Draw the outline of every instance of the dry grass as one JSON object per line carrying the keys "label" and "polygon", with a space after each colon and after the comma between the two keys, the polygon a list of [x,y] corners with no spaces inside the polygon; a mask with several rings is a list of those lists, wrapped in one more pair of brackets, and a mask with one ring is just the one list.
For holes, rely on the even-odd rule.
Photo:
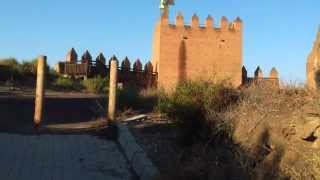
{"label": "dry grass", "polygon": [[[276,179],[280,177],[284,178],[289,177],[293,179],[320,179],[319,155],[318,148],[314,146],[315,141],[318,141],[317,137],[311,141],[307,141],[301,138],[300,134],[305,133],[305,126],[309,122],[305,119],[311,116],[318,119],[320,126],[320,98],[319,93],[310,91],[300,87],[289,85],[279,89],[268,89],[264,87],[251,87],[242,91],[241,100],[237,106],[225,114],[225,118],[230,120],[235,128],[233,136],[234,142],[241,145],[241,149],[246,153],[241,153],[238,157],[239,162],[248,170],[254,179]],[[247,155],[242,158],[243,154]],[[249,165],[250,163],[255,165]]]}
{"label": "dry grass", "polygon": [[[308,116],[317,119],[315,127],[308,128],[318,129],[317,124],[320,128],[320,93],[309,91],[299,85],[293,84],[285,84],[279,89],[264,87],[251,87],[239,90],[232,90],[220,85],[214,85],[203,82],[189,82],[189,84],[177,88],[173,95],[160,97],[160,110],[179,122],[186,131],[192,146],[196,143],[197,146],[202,146],[202,152],[209,154],[212,152],[216,153],[222,150],[229,153],[227,158],[219,163],[230,163],[228,159],[236,160],[232,170],[239,168],[252,179],[320,179],[320,153],[317,144],[319,140],[317,136],[314,132],[308,132],[316,137],[311,140],[306,140],[301,137],[301,133],[308,133],[305,127],[308,127]],[[186,174],[192,169],[191,173],[199,172],[201,174],[191,175],[210,180],[208,172],[216,171],[217,167],[207,165],[212,159],[205,154],[204,157],[197,161],[189,161],[189,165],[182,169],[180,174]],[[207,172],[203,177],[200,172]],[[199,157],[203,156],[198,151]],[[191,153],[190,156],[194,155],[196,153]]]}

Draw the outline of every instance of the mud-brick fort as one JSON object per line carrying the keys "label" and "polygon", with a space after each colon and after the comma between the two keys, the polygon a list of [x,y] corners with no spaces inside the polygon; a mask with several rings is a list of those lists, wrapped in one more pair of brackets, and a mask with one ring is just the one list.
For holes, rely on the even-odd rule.
{"label": "mud-brick fort", "polygon": [[[126,84],[133,84],[127,82],[133,82],[137,84],[141,84],[144,88],[154,87],[163,88],[168,91],[173,88],[178,84],[187,80],[207,80],[215,82],[223,81],[235,87],[252,84],[264,84],[268,86],[279,86],[278,71],[274,68],[272,69],[269,76],[264,77],[260,66],[256,69],[254,77],[248,77],[246,68],[243,65],[243,23],[240,17],[230,23],[226,17],[222,17],[220,21],[220,27],[215,27],[214,19],[210,16],[206,18],[204,25],[200,25],[199,19],[197,15],[192,16],[191,23],[186,24],[182,15],[178,14],[174,23],[170,23],[168,16],[164,13],[156,25],[154,33],[152,49],[152,58],[151,63],[147,63],[143,69],[140,61],[136,61],[131,69],[130,63],[127,58],[122,62],[118,72],[119,82]],[[99,54],[94,63],[90,54],[87,50],[80,59],[82,60],[77,60],[77,54],[73,48],[67,55],[65,61],[59,62],[56,68],[57,72],[67,76],[84,77],[90,77],[98,74],[105,75],[108,73],[108,65],[105,60],[103,54]]]}

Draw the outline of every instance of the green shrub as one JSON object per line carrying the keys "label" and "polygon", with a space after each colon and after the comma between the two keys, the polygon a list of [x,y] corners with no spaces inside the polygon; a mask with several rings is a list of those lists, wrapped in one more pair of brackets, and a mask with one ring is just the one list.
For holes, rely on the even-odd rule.
{"label": "green shrub", "polygon": [[23,61],[18,67],[20,72],[26,76],[36,76],[37,65],[36,60],[33,60],[29,61]]}
{"label": "green shrub", "polygon": [[229,106],[237,102],[238,96],[237,91],[222,84],[215,84],[204,81],[189,81],[176,87],[174,91],[169,94],[165,93],[160,93],[157,109],[161,112],[166,114],[178,123],[183,131],[186,143],[192,143],[200,138],[212,138],[212,136],[228,136],[232,130],[230,124],[224,121],[224,119],[218,115],[227,110]]}
{"label": "green shrub", "polygon": [[[34,85],[34,83],[36,75],[37,63],[36,59],[35,59],[28,61],[24,61],[20,64],[16,59],[12,58],[8,58],[6,59],[1,59],[0,62],[1,69],[0,74],[1,76],[0,80],[3,81],[8,81],[8,80],[12,81],[17,82],[22,85]],[[49,66],[47,66],[48,71],[49,70]]]}
{"label": "green shrub", "polygon": [[6,58],[4,59],[0,59],[0,65],[5,66],[13,67],[18,65],[19,64],[17,60],[14,58]]}
{"label": "green shrub", "polygon": [[3,81],[10,80],[14,80],[19,79],[23,77],[20,71],[19,70],[19,64],[17,60],[13,58],[5,58],[7,59],[2,59],[0,60],[1,70],[0,74],[1,76],[1,80]]}
{"label": "green shrub", "polygon": [[47,76],[46,77],[49,84],[54,84],[56,81],[60,76],[54,69],[49,68],[48,73],[47,71]]}
{"label": "green shrub", "polygon": [[72,90],[79,91],[84,88],[83,87],[81,83],[77,80],[76,80],[69,78],[68,78],[61,77],[57,78],[53,84],[56,88],[64,90]]}
{"label": "green shrub", "polygon": [[106,93],[108,89],[109,82],[109,78],[107,77],[104,78],[100,76],[96,76],[96,77],[84,80],[83,83],[83,85],[86,89],[89,92],[97,94],[102,93]]}
{"label": "green shrub", "polygon": [[156,105],[157,105],[158,95],[158,91],[153,89],[141,90],[136,89],[134,88],[126,87],[118,90],[117,95],[117,107],[122,111],[124,111],[130,109],[142,111],[147,112],[153,111]]}
{"label": "green shrub", "polygon": [[21,62],[23,63],[19,63],[16,59],[12,58],[6,58],[8,59],[4,59],[0,60],[0,65],[5,66],[9,69],[10,69],[13,74],[14,71],[18,71],[21,75],[26,76],[35,75],[36,73],[36,60],[26,61]]}
{"label": "green shrub", "polygon": [[137,90],[133,88],[125,88],[123,89],[119,89],[117,93],[117,105],[121,110],[125,110],[136,107],[141,103],[140,100],[139,94],[138,90]]}

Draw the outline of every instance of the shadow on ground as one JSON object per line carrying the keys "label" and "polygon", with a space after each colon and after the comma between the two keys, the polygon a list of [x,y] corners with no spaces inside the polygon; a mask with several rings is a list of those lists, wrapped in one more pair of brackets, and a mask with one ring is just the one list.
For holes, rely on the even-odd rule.
{"label": "shadow on ground", "polygon": [[197,179],[208,180],[231,180],[270,179],[287,179],[279,174],[279,165],[284,153],[280,150],[270,151],[265,148],[270,134],[266,131],[259,137],[253,152],[249,152],[233,142],[231,139],[216,139],[209,142],[201,140],[193,144],[185,144],[183,138],[184,138],[178,125],[171,123],[162,123],[130,122],[129,125],[137,140],[146,151],[151,159],[159,168],[161,172],[161,176],[155,179],[163,179],[172,180],[176,179],[193,180]]}
{"label": "shadow on ground", "polygon": [[[66,124],[84,122],[92,121],[101,118],[102,114],[100,104],[106,104],[106,98],[58,98],[50,97],[45,99],[44,111],[44,115],[42,123],[42,126],[48,125],[59,124]],[[0,133],[28,134],[33,134],[37,133],[34,128],[33,120],[34,108],[34,98],[30,97],[2,97],[0,100]],[[44,133],[50,133],[48,132],[41,132]]]}

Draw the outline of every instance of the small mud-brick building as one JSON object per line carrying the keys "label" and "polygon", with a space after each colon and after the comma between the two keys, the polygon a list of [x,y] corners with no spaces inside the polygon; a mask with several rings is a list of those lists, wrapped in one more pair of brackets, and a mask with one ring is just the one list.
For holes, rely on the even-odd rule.
{"label": "small mud-brick building", "polygon": [[308,57],[307,64],[307,87],[310,89],[319,89],[320,87],[320,27],[319,27],[317,36],[315,41],[311,52]]}
{"label": "small mud-brick building", "polygon": [[189,79],[199,79],[217,81],[223,80],[228,82],[232,85],[236,87],[240,86],[242,82],[242,39],[243,25],[240,17],[230,23],[226,17],[221,18],[219,28],[214,26],[214,21],[212,17],[208,16],[203,27],[199,23],[199,19],[197,15],[192,16],[191,25],[186,25],[183,16],[178,13],[175,24],[170,24],[168,17],[165,13],[160,19],[156,26],[153,39],[153,51],[152,62],[154,69],[158,74],[158,86],[168,90],[172,89],[179,83]]}

